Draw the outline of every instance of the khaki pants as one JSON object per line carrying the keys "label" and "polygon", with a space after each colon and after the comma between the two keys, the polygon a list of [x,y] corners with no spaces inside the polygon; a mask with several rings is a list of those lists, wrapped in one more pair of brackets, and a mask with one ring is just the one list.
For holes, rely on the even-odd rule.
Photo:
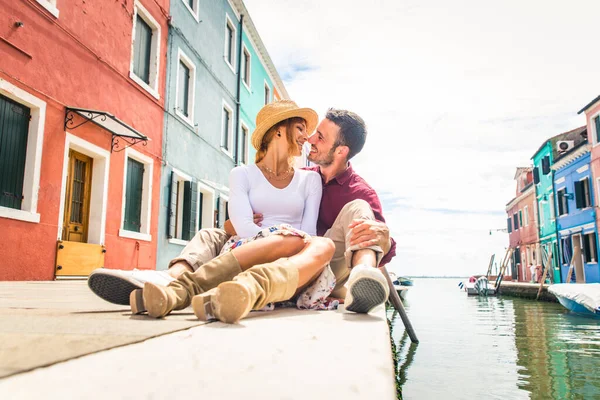
{"label": "khaki pants", "polygon": [[[373,212],[369,204],[363,200],[355,200],[346,204],[341,210],[331,228],[323,235],[334,242],[336,250],[330,264],[337,281],[335,289],[332,293],[332,297],[345,298],[345,284],[349,277],[353,252],[360,249],[356,246],[351,247],[349,241],[351,231],[347,228],[354,219],[375,220]],[[229,238],[225,231],[221,229],[201,229],[186,246],[178,257],[174,258],[169,264],[170,268],[175,262],[185,261],[196,271],[200,266],[218,256],[221,249]],[[370,246],[369,248],[376,252],[377,266],[383,256],[383,250],[378,246]]]}
{"label": "khaki pants", "polygon": [[207,228],[197,232],[182,251],[179,256],[171,260],[169,264],[169,268],[174,264],[180,261],[185,261],[196,271],[200,266],[218,256],[222,248],[230,237],[224,230],[215,228]]}
{"label": "khaki pants", "polygon": [[[375,220],[373,212],[370,206],[366,201],[358,199],[348,203],[344,206],[338,215],[332,226],[323,236],[330,239],[334,242],[336,250],[330,264],[336,279],[336,287],[330,296],[338,298],[345,298],[346,292],[344,285],[347,281],[350,273],[353,252],[360,249],[357,245],[351,247],[349,242],[351,231],[348,227],[354,219]],[[377,267],[384,254],[380,246],[365,247],[376,252]]]}

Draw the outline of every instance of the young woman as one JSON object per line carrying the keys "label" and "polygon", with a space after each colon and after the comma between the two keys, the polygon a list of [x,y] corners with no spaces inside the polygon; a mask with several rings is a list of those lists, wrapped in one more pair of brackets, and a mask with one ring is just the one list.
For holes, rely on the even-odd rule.
{"label": "young woman", "polygon": [[[298,308],[327,309],[325,300],[335,285],[335,278],[328,265],[335,249],[331,240],[315,236],[322,189],[321,177],[316,172],[293,169],[294,158],[300,155],[308,134],[315,129],[319,117],[314,110],[297,106],[294,102],[285,100],[267,104],[257,115],[256,128],[252,135],[252,145],[257,151],[254,165],[236,167],[230,173],[229,215],[236,233],[225,245],[220,255],[195,272],[186,272],[166,287],[146,283],[143,289],[131,293],[130,304],[134,313],[148,312],[151,317],[160,318],[174,310],[185,308],[191,303],[197,317],[204,320],[214,318],[229,323],[237,322],[253,309],[262,309],[270,303],[285,301],[296,296]],[[254,213],[263,214],[262,226],[257,225],[252,218]]]}

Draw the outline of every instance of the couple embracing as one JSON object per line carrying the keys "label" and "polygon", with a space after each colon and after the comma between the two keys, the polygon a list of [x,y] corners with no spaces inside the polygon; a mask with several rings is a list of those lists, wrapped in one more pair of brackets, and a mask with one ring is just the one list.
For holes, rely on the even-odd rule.
{"label": "couple embracing", "polygon": [[[216,319],[228,323],[236,323],[252,310],[264,309],[277,302],[294,301],[299,309],[330,309],[343,299],[346,310],[365,314],[387,299],[389,291],[386,279],[377,267],[386,264],[395,254],[395,242],[390,238],[377,194],[351,167],[349,160],[363,149],[367,134],[365,123],[357,114],[344,110],[330,109],[319,125],[317,112],[308,108],[299,108],[293,101],[283,100],[265,105],[258,114],[251,142],[257,152],[254,164],[235,167],[230,173],[229,220],[224,229],[201,229],[178,256],[170,262],[168,271],[127,271],[100,269],[90,275],[88,285],[94,293],[108,301],[119,304],[130,304],[133,314],[147,313],[150,317],[159,318],[192,305],[195,315],[202,320]],[[311,149],[307,159],[317,166],[300,169],[293,168],[294,157],[301,155],[303,146],[308,140]]]}

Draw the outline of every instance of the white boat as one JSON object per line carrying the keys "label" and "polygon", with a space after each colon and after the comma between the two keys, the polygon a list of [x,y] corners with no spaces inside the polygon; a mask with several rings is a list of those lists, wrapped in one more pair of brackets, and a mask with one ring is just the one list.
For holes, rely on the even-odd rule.
{"label": "white boat", "polygon": [[486,277],[481,277],[475,282],[460,282],[459,287],[465,291],[468,296],[492,296],[496,294],[496,289],[493,285],[488,283]]}
{"label": "white boat", "polygon": [[399,279],[396,274],[392,272],[388,272],[389,275],[391,279],[395,289],[402,300],[406,299],[407,294],[409,289],[409,286],[401,285],[399,281]]}
{"label": "white boat", "polygon": [[548,291],[553,294],[564,307],[573,312],[576,313],[597,318],[600,318],[600,283],[592,283],[590,284],[556,284],[548,286]]}

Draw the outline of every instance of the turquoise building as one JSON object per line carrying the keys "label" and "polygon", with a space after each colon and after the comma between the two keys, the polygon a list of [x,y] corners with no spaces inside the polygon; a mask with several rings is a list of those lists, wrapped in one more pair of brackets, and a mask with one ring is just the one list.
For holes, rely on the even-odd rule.
{"label": "turquoise building", "polygon": [[168,33],[167,52],[166,101],[161,179],[157,256],[157,269],[166,269],[170,260],[179,254],[184,247],[200,228],[221,227],[227,216],[228,190],[228,174],[233,167],[254,160],[249,138],[254,128],[256,114],[263,105],[274,100],[288,97],[282,82],[242,1],[238,0],[187,0],[170,2],[171,19]]}
{"label": "turquoise building", "polygon": [[545,265],[549,253],[552,252],[552,278],[554,283],[561,283],[560,262],[560,255],[558,249],[558,242],[556,218],[556,207],[553,184],[555,171],[552,168],[555,160],[562,152],[558,146],[563,143],[567,145],[574,144],[578,144],[583,140],[581,134],[587,130],[585,126],[571,131],[559,134],[545,141],[532,157],[533,165],[533,172],[538,214],[538,231],[543,260]]}

